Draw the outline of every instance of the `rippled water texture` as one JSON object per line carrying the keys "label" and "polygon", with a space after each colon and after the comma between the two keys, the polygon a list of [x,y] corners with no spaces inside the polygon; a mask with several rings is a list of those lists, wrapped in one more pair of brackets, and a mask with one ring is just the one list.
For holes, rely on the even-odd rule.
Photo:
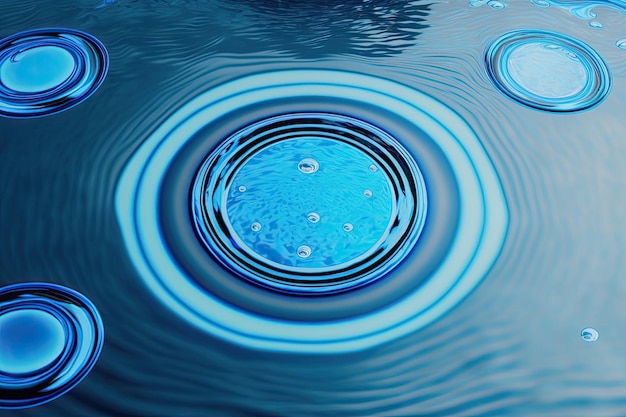
{"label": "rippled water texture", "polygon": [[626,12],[623,1],[484,0],[463,2],[382,0],[310,1],[158,0],[0,1],[0,248],[0,413],[1,417],[408,416],[622,417],[626,415],[625,299],[626,195],[626,126],[622,112],[626,98]]}

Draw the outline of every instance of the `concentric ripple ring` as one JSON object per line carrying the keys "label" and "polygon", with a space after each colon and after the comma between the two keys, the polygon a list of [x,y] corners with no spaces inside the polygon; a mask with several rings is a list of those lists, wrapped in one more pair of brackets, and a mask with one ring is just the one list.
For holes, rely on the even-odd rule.
{"label": "concentric ripple ring", "polygon": [[355,288],[379,278],[401,261],[413,247],[424,225],[427,204],[424,180],[416,163],[395,139],[376,127],[359,120],[334,114],[299,113],[283,115],[266,119],[240,130],[224,141],[205,161],[200,169],[193,192],[193,208],[196,227],[209,250],[232,271],[259,284],[281,291],[312,294],[329,293]]}
{"label": "concentric ripple ring", "polygon": [[73,290],[59,285],[46,283],[21,283],[0,288],[0,396],[0,408],[12,409],[32,407],[51,401],[65,394],[85,378],[94,366],[100,354],[104,341],[103,324],[97,309],[85,296]]}
{"label": "concentric ripple ring", "polygon": [[520,30],[506,33],[491,44],[485,52],[485,63],[488,76],[495,87],[510,98],[526,106],[536,109],[555,112],[573,112],[589,109],[597,105],[608,95],[611,85],[611,77],[607,66],[597,52],[588,45],[578,40],[559,33],[537,30]]}
{"label": "concentric ripple ring", "polygon": [[78,30],[55,28],[21,32],[0,40],[0,115],[12,118],[40,117],[64,111],[82,102],[96,91],[105,79],[108,70],[109,60],[108,54],[103,44],[93,36]]}
{"label": "concentric ripple ring", "polygon": [[[393,340],[422,328],[451,309],[479,283],[491,267],[501,250],[508,225],[508,212],[503,192],[494,168],[479,140],[469,126],[454,112],[436,100],[412,88],[392,81],[363,74],[329,70],[292,70],[256,74],[226,83],[201,94],[184,105],[154,131],[134,153],[121,175],[116,192],[116,212],[128,253],[140,276],[156,297],[182,318],[213,335],[249,348],[302,353],[336,353],[360,350]],[[163,238],[159,202],[164,179],[179,150],[210,121],[241,110],[247,106],[285,99],[299,101],[321,96],[328,100],[349,100],[353,103],[390,109],[417,130],[425,132],[438,146],[450,165],[458,187],[460,212],[455,234],[444,259],[422,285],[386,307],[331,321],[309,322],[275,318],[249,312],[200,287],[176,261]],[[419,257],[415,250],[408,257]]]}

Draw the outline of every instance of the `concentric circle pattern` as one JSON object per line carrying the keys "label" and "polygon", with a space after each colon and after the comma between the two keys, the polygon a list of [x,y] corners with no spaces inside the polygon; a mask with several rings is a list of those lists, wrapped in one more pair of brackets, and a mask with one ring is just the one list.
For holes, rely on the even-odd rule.
{"label": "concentric circle pattern", "polygon": [[[499,180],[483,147],[471,128],[453,111],[427,95],[394,81],[356,73],[327,70],[293,70],[256,74],[225,83],[195,97],[163,122],[139,147],[123,171],[116,192],[116,210],[123,237],[136,270],[155,296],[182,318],[213,335],[250,348],[303,353],[337,353],[366,349],[416,331],[450,310],[482,280],[501,250],[508,224],[508,212]],[[370,268],[359,269],[359,262],[371,262]]]}
{"label": "concentric circle pattern", "polygon": [[103,44],[93,36],[80,31],[68,29],[39,29],[19,33],[0,40],[0,115],[15,118],[37,117],[57,113],[75,106],[93,94],[106,78],[109,61],[107,52]]}
{"label": "concentric circle pattern", "polygon": [[103,344],[103,325],[98,312],[91,302],[82,295],[70,289],[55,284],[39,283],[25,283],[12,285],[0,288],[0,409],[24,408],[39,405],[55,399],[72,389],[90,372],[99,357]]}
{"label": "concentric circle pattern", "polygon": [[608,68],[600,56],[589,46],[580,41],[555,32],[527,30],[521,30],[507,33],[491,44],[486,51],[485,60],[487,72],[494,86],[507,96],[522,104],[535,109],[557,112],[571,112],[589,109],[601,102],[607,95],[610,90],[611,79]]}
{"label": "concentric circle pattern", "polygon": [[196,227],[209,250],[229,269],[240,276],[273,289],[294,293],[328,293],[355,288],[380,277],[400,262],[413,247],[424,224],[426,211],[426,192],[423,178],[415,162],[410,155],[395,139],[376,127],[356,119],[332,114],[300,113],[273,117],[244,128],[222,142],[204,162],[196,179],[193,191],[194,218]]}

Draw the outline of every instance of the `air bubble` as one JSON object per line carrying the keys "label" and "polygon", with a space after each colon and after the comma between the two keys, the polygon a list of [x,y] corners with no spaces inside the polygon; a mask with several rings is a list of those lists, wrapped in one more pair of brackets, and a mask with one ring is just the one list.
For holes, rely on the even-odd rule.
{"label": "air bubble", "polygon": [[593,342],[597,341],[599,337],[599,334],[597,330],[593,328],[589,327],[581,330],[581,336],[585,341],[590,343]]}
{"label": "air bubble", "polygon": [[590,27],[597,29],[602,29],[603,27],[602,23],[601,23],[597,21],[591,21],[589,24]]}
{"label": "air bubble", "polygon": [[363,193],[364,197],[369,198],[371,198],[373,194],[371,190],[364,190]]}
{"label": "air bubble", "polygon": [[353,225],[350,223],[345,223],[343,226],[343,230],[347,232],[349,232],[353,230]]}
{"label": "air bubble", "polygon": [[250,227],[252,231],[257,232],[261,230],[262,226],[259,222],[253,222]]}
{"label": "air bubble", "polygon": [[499,1],[493,0],[487,3],[491,8],[496,10],[500,10],[505,8],[505,4]]}
{"label": "air bubble", "polygon": [[305,158],[299,162],[298,167],[299,171],[300,171],[306,174],[310,174],[316,172],[319,168],[319,164],[315,159],[311,158]]}
{"label": "air bubble", "polygon": [[247,190],[247,187],[243,185],[242,185],[238,187],[239,192],[243,193],[244,192]]}
{"label": "air bubble", "polygon": [[312,223],[318,223],[320,220],[320,216],[319,214],[315,212],[312,212],[307,214],[307,220]]}
{"label": "air bubble", "polygon": [[626,39],[621,39],[615,42],[616,45],[619,49],[626,50]]}
{"label": "air bubble", "polygon": [[369,170],[372,172],[374,172],[378,171],[378,167],[375,165],[373,164],[369,166]]}
{"label": "air bubble", "polygon": [[297,248],[297,255],[301,258],[308,258],[311,254],[312,253],[312,249],[308,246],[307,245],[303,245]]}

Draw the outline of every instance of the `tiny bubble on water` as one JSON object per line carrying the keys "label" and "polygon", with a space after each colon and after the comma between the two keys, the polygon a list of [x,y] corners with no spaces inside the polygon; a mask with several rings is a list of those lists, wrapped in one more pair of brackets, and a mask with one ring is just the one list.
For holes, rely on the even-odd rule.
{"label": "tiny bubble on water", "polygon": [[315,159],[311,158],[306,158],[302,160],[301,160],[298,165],[298,169],[302,172],[306,174],[308,174],[316,172],[319,168],[319,164]]}
{"label": "tiny bubble on water", "polygon": [[262,226],[259,222],[253,222],[251,225],[251,229],[255,232],[257,232],[261,230]]}
{"label": "tiny bubble on water", "polygon": [[243,185],[242,185],[238,187],[238,190],[243,193],[244,192],[247,190],[247,187]]}
{"label": "tiny bubble on water", "polygon": [[505,8],[505,4],[499,1],[492,0],[487,3],[492,9],[499,10]]}
{"label": "tiny bubble on water", "polygon": [[312,250],[309,246],[305,245],[301,245],[303,246],[298,247],[297,251],[297,255],[302,258],[307,258],[311,255],[312,251]]}
{"label": "tiny bubble on water", "polygon": [[621,39],[615,42],[616,46],[621,49],[626,50],[626,39]]}
{"label": "tiny bubble on water", "polygon": [[376,172],[378,169],[379,168],[375,165],[373,164],[369,166],[369,170],[372,172]]}
{"label": "tiny bubble on water", "polygon": [[315,212],[312,212],[307,214],[307,218],[309,222],[314,223],[315,223],[319,222],[320,218],[320,216],[319,214]]}
{"label": "tiny bubble on water", "polygon": [[370,190],[365,190],[364,189],[363,194],[366,198],[368,198],[372,197],[372,191]]}
{"label": "tiny bubble on water", "polygon": [[536,6],[545,8],[550,6],[549,2],[548,2],[544,0],[531,0],[531,3],[535,5]]}
{"label": "tiny bubble on water", "polygon": [[596,21],[591,21],[589,24],[590,27],[597,29],[602,29],[603,27],[603,26],[600,22]]}
{"label": "tiny bubble on water", "polygon": [[353,230],[353,225],[350,223],[345,223],[343,226],[343,230],[347,232],[349,232]]}
{"label": "tiny bubble on water", "polygon": [[588,328],[584,328],[581,332],[581,337],[587,342],[594,342],[598,340],[599,336],[599,334],[597,330],[593,328],[589,327]]}

